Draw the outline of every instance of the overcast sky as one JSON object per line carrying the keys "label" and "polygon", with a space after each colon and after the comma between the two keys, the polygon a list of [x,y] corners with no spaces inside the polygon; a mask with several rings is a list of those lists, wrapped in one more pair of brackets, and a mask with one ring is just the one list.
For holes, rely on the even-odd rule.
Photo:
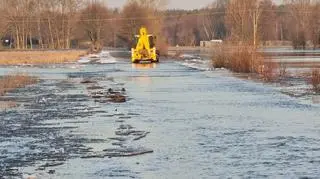
{"label": "overcast sky", "polygon": [[[180,9],[196,9],[204,7],[214,1],[215,0],[168,0],[169,4],[168,3],[168,8],[173,9],[173,8]],[[126,0],[107,0],[107,3],[109,7],[121,7],[124,3],[125,5]],[[282,1],[283,0],[273,0],[278,3]]]}

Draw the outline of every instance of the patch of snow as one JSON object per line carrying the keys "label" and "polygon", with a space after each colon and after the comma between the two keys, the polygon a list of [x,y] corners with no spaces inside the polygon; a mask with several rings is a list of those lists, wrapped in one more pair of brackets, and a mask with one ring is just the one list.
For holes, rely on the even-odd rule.
{"label": "patch of snow", "polygon": [[89,63],[90,61],[87,57],[83,57],[79,59],[78,62],[79,63]]}
{"label": "patch of snow", "polygon": [[117,62],[116,58],[112,56],[111,56],[109,51],[102,51],[101,53],[97,54],[91,54],[87,56],[83,57],[79,60],[78,59],[78,63],[86,64],[87,63],[92,63],[97,64],[95,63],[102,64],[112,64]]}
{"label": "patch of snow", "polygon": [[113,55],[112,57],[109,51],[105,51],[101,52],[99,56],[100,60],[97,61],[97,63],[108,64],[116,63],[117,61],[115,57],[114,59]]}
{"label": "patch of snow", "polygon": [[181,54],[179,57],[186,60],[189,59],[189,60],[192,59],[202,59],[199,57],[194,55],[186,54]]}
{"label": "patch of snow", "polygon": [[99,58],[100,57],[99,54],[90,54],[86,57],[89,58]]}
{"label": "patch of snow", "polygon": [[209,65],[210,61],[209,60],[199,59],[189,59],[191,60],[186,60],[182,62],[181,61],[181,65],[185,66],[189,68],[195,69],[203,71],[212,71],[212,68],[210,68],[210,63]]}

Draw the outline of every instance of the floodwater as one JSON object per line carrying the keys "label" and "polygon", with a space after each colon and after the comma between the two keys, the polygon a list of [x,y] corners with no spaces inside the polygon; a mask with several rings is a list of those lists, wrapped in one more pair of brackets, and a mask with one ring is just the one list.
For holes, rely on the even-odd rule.
{"label": "floodwater", "polygon": [[[1,100],[15,100],[21,105],[17,108],[0,112],[0,175],[4,178],[26,178],[30,177],[67,179],[72,178],[225,178],[320,178],[320,105],[312,102],[309,98],[295,98],[282,93],[280,88],[274,85],[237,78],[225,70],[213,70],[207,67],[207,62],[194,60],[176,61],[167,60],[157,64],[147,64],[133,65],[124,59],[117,59],[116,63],[96,64],[76,64],[40,67],[0,67],[0,75],[16,71],[29,73],[41,78],[40,83],[12,93]],[[111,89],[120,91],[128,99],[123,103],[115,103],[98,98],[97,94],[103,94]]]}

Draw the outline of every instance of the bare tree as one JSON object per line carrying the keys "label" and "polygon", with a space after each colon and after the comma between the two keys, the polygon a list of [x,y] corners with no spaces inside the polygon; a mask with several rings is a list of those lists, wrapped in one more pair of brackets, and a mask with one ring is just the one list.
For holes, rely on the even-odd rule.
{"label": "bare tree", "polygon": [[225,37],[226,35],[226,31],[225,22],[224,18],[226,14],[226,9],[228,2],[228,0],[216,0],[200,13],[204,14],[200,16],[201,20],[201,26],[200,31],[202,35],[203,33],[202,39],[205,40],[211,40],[217,38],[221,39]]}
{"label": "bare tree", "polygon": [[80,24],[84,31],[86,33],[92,44],[92,49],[96,51],[101,50],[103,43],[104,38],[109,37],[110,35],[109,30],[108,32],[111,23],[107,23],[110,22],[109,16],[110,18],[110,13],[107,7],[102,3],[98,1],[90,1],[86,6],[86,8],[81,11],[80,20]]}
{"label": "bare tree", "polygon": [[312,7],[312,9],[309,22],[309,27],[310,39],[313,45],[314,50],[320,43],[320,9],[320,1],[315,1]]}
{"label": "bare tree", "polygon": [[150,32],[156,35],[160,35],[162,31],[162,25],[163,21],[162,17],[163,13],[159,10],[166,4],[164,0],[129,0],[122,10],[120,19],[121,23],[121,28],[119,36],[126,42],[124,43],[130,43],[132,38],[138,31],[141,26],[147,27]]}
{"label": "bare tree", "polygon": [[0,50],[2,46],[3,41],[2,43],[2,39],[5,35],[7,28],[8,24],[6,19],[4,13],[5,4],[4,1],[0,1]]}
{"label": "bare tree", "polygon": [[32,10],[30,6],[32,1],[28,0],[24,1],[20,0],[10,0],[12,1],[6,0],[8,1],[4,1],[6,8],[4,11],[5,15],[6,13],[6,18],[9,22],[8,27],[8,31],[15,35],[15,44],[16,48],[20,49],[24,49],[27,48],[27,41],[28,35],[30,32],[30,25],[29,21],[30,19],[29,14],[30,16]]}
{"label": "bare tree", "polygon": [[231,37],[230,37],[233,41],[252,44],[255,46],[257,45],[258,37],[259,22],[261,17],[262,11],[259,5],[259,1],[257,0],[230,0],[230,1],[227,8],[227,12],[226,19],[229,30]]}
{"label": "bare tree", "polygon": [[276,8],[272,1],[273,0],[264,0],[260,2],[260,7],[262,11],[259,23],[260,28],[259,29],[259,35],[262,41],[272,40],[276,40],[277,38],[277,33],[279,26],[278,20],[276,16]]}
{"label": "bare tree", "polygon": [[289,0],[285,1],[289,11],[290,15],[288,20],[289,22],[291,38],[293,42],[293,46],[296,48],[303,47],[301,48],[306,48],[306,43],[308,38],[309,40],[310,36],[310,33],[308,33],[309,29],[309,20],[311,16],[312,7],[311,2],[312,4],[312,0]]}
{"label": "bare tree", "polygon": [[123,40],[124,39],[128,44],[130,42],[132,37],[138,32],[138,30],[141,26],[145,26],[148,28],[150,27],[149,23],[150,17],[149,10],[144,7],[137,1],[129,1],[123,8],[121,15],[122,15],[120,20],[121,22],[121,35],[119,34]]}

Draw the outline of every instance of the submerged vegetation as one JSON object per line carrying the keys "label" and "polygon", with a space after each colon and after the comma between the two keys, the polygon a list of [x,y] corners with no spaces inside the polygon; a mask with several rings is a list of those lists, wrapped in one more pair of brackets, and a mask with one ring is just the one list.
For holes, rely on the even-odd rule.
{"label": "submerged vegetation", "polygon": [[320,69],[313,69],[311,74],[311,78],[310,82],[312,86],[314,91],[318,93],[320,93]]}
{"label": "submerged vegetation", "polygon": [[0,96],[2,96],[9,92],[10,92],[18,88],[22,88],[28,85],[35,84],[37,81],[37,79],[26,74],[22,74],[22,73],[20,74],[16,74],[8,75],[1,77],[0,78]]}

